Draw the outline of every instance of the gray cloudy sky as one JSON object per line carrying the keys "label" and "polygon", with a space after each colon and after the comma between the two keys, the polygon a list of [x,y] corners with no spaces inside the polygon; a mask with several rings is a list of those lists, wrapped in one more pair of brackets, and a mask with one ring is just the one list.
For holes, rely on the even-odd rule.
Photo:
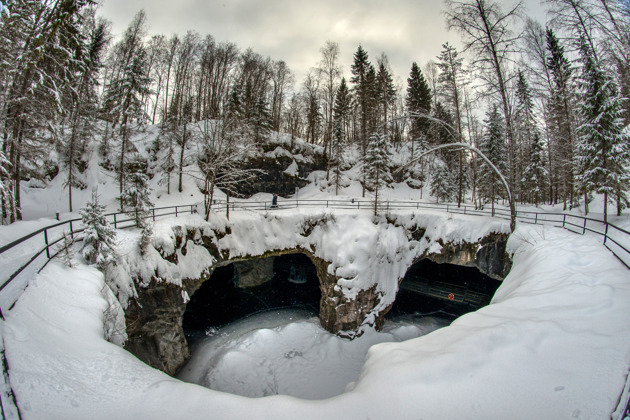
{"label": "gray cloudy sky", "polygon": [[[447,30],[442,12],[443,4],[441,0],[301,0],[102,0],[100,14],[113,22],[113,35],[121,35],[137,11],[145,9],[151,34],[185,34],[187,30],[195,30],[203,36],[210,34],[218,41],[232,41],[242,50],[250,47],[255,51],[276,60],[284,60],[295,74],[297,83],[301,83],[308,69],[316,65],[320,57],[319,50],[327,40],[338,42],[340,49],[340,60],[345,75],[349,76],[352,57],[360,43],[368,53],[373,64],[383,51],[387,55],[395,77],[405,81],[414,60],[421,66],[438,55],[444,42],[459,46],[459,34]],[[535,11],[540,20],[544,18],[537,0],[527,0],[529,12]],[[511,4],[512,0],[499,0]]]}

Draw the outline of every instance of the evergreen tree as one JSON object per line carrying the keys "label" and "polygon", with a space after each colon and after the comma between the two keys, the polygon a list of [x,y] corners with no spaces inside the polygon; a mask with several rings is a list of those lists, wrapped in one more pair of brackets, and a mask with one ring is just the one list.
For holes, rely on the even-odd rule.
{"label": "evergreen tree", "polygon": [[70,88],[72,101],[70,108],[70,136],[61,146],[61,160],[66,166],[67,178],[63,185],[68,188],[68,194],[69,212],[73,211],[72,188],[85,188],[85,183],[81,180],[80,167],[86,167],[82,156],[85,151],[86,139],[94,134],[98,103],[98,96],[97,89],[99,72],[102,66],[101,57],[107,42],[106,22],[102,20],[98,22],[94,22],[88,33],[82,40],[79,50],[79,57],[75,76],[78,86]]}
{"label": "evergreen tree", "polygon": [[373,67],[369,61],[367,52],[360,45],[354,55],[354,60],[351,66],[352,77],[349,81],[354,84],[354,90],[357,100],[357,104],[360,121],[360,142],[364,156],[367,150],[368,134],[368,126],[370,114],[371,96],[371,87],[368,78],[368,74]]}
{"label": "evergreen tree", "polygon": [[457,191],[455,182],[451,171],[448,166],[439,162],[433,173],[431,180],[431,194],[436,197],[436,202],[443,201],[450,201]]}
{"label": "evergreen tree", "polygon": [[121,198],[124,211],[128,212],[134,219],[137,227],[144,228],[148,225],[148,219],[153,204],[150,198],[150,188],[148,185],[148,176],[139,169],[130,172],[126,179],[125,188]]}
{"label": "evergreen tree", "polygon": [[[515,136],[518,146],[518,156],[515,162],[518,167],[517,172],[523,174],[524,169],[530,165],[531,149],[533,146],[533,138],[536,132],[535,120],[533,110],[534,108],[531,90],[523,72],[519,69],[517,78],[516,93],[516,102],[514,124],[515,132]],[[513,188],[519,187],[517,191],[513,191],[516,195],[520,196],[523,202],[526,198],[526,193],[531,191],[525,185],[521,184],[514,185]],[[536,193],[536,200],[540,199],[539,193]],[[539,138],[538,140],[538,146],[542,147]],[[542,160],[542,155],[537,158]],[[537,165],[543,164],[540,161]]]}
{"label": "evergreen tree", "polygon": [[549,150],[551,163],[549,171],[555,197],[549,197],[556,202],[559,194],[565,203],[565,210],[567,201],[573,203],[575,162],[574,151],[577,140],[574,128],[574,121],[572,97],[572,70],[569,62],[565,55],[563,47],[551,29],[547,29],[546,35],[547,49],[549,53],[547,65],[551,73],[553,84],[549,101],[549,110],[551,122],[550,127],[550,141]]}
{"label": "evergreen tree", "polygon": [[378,70],[376,76],[376,94],[378,102],[378,113],[381,115],[380,122],[384,127],[384,134],[388,136],[388,124],[387,124],[389,116],[388,114],[396,98],[396,92],[392,76],[388,68],[386,57],[382,56],[379,60],[378,65]]}
{"label": "evergreen tree", "polygon": [[83,244],[81,253],[88,263],[92,264],[96,264],[99,268],[103,268],[107,265],[116,261],[117,257],[114,247],[115,247],[116,232],[107,221],[104,215],[105,207],[98,202],[99,197],[95,188],[92,193],[92,200],[83,208],[79,211],[82,218],[82,222],[85,227]]}
{"label": "evergreen tree", "polygon": [[[456,130],[457,128],[458,141],[464,141],[463,137],[461,107],[462,103],[460,88],[465,84],[463,80],[463,60],[459,55],[456,49],[447,43],[445,43],[439,56],[437,66],[440,70],[438,81],[442,89],[441,90],[446,102],[450,107],[452,115],[454,115]],[[458,151],[458,207],[462,201],[464,192],[464,166],[463,151]]]}
{"label": "evergreen tree", "polygon": [[379,132],[370,136],[367,152],[364,158],[363,163],[365,177],[365,181],[374,192],[374,214],[377,215],[379,196],[379,191],[384,185],[393,181],[390,170],[391,152],[389,149],[389,143],[386,136]]}
{"label": "evergreen tree", "polygon": [[539,134],[534,132],[531,144],[529,150],[529,156],[528,163],[523,172],[523,176],[521,182],[523,186],[523,191],[528,191],[529,199],[536,207],[543,200],[548,179],[548,172],[544,164],[544,152],[542,142]]}
{"label": "evergreen tree", "polygon": [[48,158],[50,151],[42,140],[41,131],[51,128],[67,110],[67,105],[71,102],[66,95],[76,83],[77,54],[81,44],[82,9],[94,3],[90,0],[78,0],[57,2],[53,5],[39,0],[25,0],[11,3],[11,13],[4,16],[0,28],[0,65],[2,75],[0,79],[1,119],[0,129],[3,142],[3,151],[11,163],[11,175],[14,206],[7,209],[11,221],[22,219],[21,208],[20,183],[23,178],[44,178],[42,161]]}
{"label": "evergreen tree", "polygon": [[256,103],[252,117],[250,120],[254,134],[254,140],[259,143],[268,138],[271,133],[273,125],[272,122],[271,113],[267,102],[263,96],[261,96]]}
{"label": "evergreen tree", "polygon": [[623,109],[618,87],[613,78],[604,71],[596,60],[588,43],[581,37],[580,42],[580,51],[582,66],[580,81],[581,95],[579,109],[582,122],[578,129],[580,137],[576,153],[578,171],[577,180],[585,197],[585,212],[588,213],[588,204],[587,195],[592,192],[604,195],[604,221],[607,221],[609,200],[617,199],[619,214],[628,201],[628,191],[630,187],[630,175],[627,170],[630,165],[630,137],[625,129],[622,117]]}
{"label": "evergreen tree", "polygon": [[346,84],[345,78],[342,78],[341,82],[337,91],[334,108],[334,128],[332,142],[331,146],[332,150],[329,166],[332,169],[333,175],[332,181],[335,186],[335,195],[338,194],[341,177],[341,167],[343,164],[343,148],[346,142],[346,127],[351,109],[351,100],[350,93]]}
{"label": "evergreen tree", "polygon": [[138,46],[119,78],[112,81],[107,88],[105,100],[105,107],[113,118],[114,123],[120,123],[121,146],[118,171],[120,190],[121,195],[125,184],[125,158],[128,151],[131,147],[130,142],[130,125],[134,119],[142,122],[144,106],[143,101],[144,95],[149,93],[147,72],[146,53],[143,47]]}
{"label": "evergreen tree", "polygon": [[[431,90],[418,65],[415,61],[412,66],[409,78],[407,80],[408,85],[407,90],[406,105],[408,113],[412,115],[417,114],[430,114],[432,99]],[[410,134],[412,142],[412,156],[413,154],[413,141],[427,136],[432,123],[427,118],[421,117],[419,118],[413,118],[411,125]]]}
{"label": "evergreen tree", "polygon": [[[485,122],[486,128],[486,132],[481,141],[480,146],[480,150],[496,167],[504,176],[507,172],[507,147],[505,142],[504,127],[502,117],[499,112],[497,104],[493,104],[488,113]],[[497,174],[484,161],[480,167],[479,188],[480,194],[491,202],[493,214],[494,212],[494,204],[496,199],[504,196],[504,188]]]}
{"label": "evergreen tree", "polygon": [[74,241],[72,235],[68,232],[64,231],[62,234],[62,241],[57,245],[55,250],[56,254],[54,255],[58,256],[67,267],[72,267],[74,266],[72,261],[75,255],[73,247]]}

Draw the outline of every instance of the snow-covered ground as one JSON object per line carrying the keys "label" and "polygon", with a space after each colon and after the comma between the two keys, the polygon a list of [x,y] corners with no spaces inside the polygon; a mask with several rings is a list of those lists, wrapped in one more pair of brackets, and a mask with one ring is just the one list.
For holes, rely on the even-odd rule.
{"label": "snow-covered ground", "polygon": [[382,332],[371,331],[352,341],[335,336],[324,330],[319,324],[319,319],[306,311],[288,310],[278,310],[253,316],[212,331],[209,337],[194,346],[191,359],[176,377],[185,381],[198,384],[212,389],[250,397],[259,397],[278,394],[308,399],[322,399],[341,394],[347,384],[358,379],[368,350],[372,345],[384,342],[397,342],[419,337],[447,324],[448,321],[430,317],[418,318],[408,317],[404,320],[388,321]]}
{"label": "snow-covered ground", "polygon": [[[401,419],[490,418],[556,419],[565,418],[608,418],[617,407],[630,365],[630,330],[626,327],[630,314],[630,282],[628,272],[596,238],[576,235],[558,228],[521,226],[512,236],[509,243],[515,264],[489,306],[461,317],[448,326],[404,342],[376,344],[370,348],[358,379],[344,387],[346,392],[331,398],[315,401],[280,395],[254,399],[211,390],[174,379],[145,365],[124,350],[103,339],[103,312],[108,304],[103,296],[104,278],[96,269],[82,265],[71,270],[55,262],[34,278],[21,299],[6,316],[5,338],[12,385],[25,418],[104,419],[186,418],[247,419],[255,418],[284,419],[303,418],[324,419],[358,418]],[[284,335],[278,330],[259,330],[252,337]],[[312,326],[286,325],[297,337]],[[232,348],[234,357],[241,356],[243,340]],[[326,346],[342,345],[343,341],[328,339]],[[261,355],[258,364],[264,366],[269,360]]]}
{"label": "snow-covered ground", "polygon": [[[351,342],[328,335],[311,321],[260,323],[257,328],[205,344],[210,347],[223,344],[219,353],[205,353],[197,371],[189,372],[197,382],[224,382],[221,389],[255,396],[276,391],[288,394],[307,383],[309,390],[326,388],[322,394],[293,394],[312,399],[340,395],[315,401],[283,395],[250,398],[210,389],[177,380],[147,366],[126,351],[103,338],[104,311],[112,304],[102,273],[82,264],[70,269],[54,261],[33,279],[13,309],[2,308],[7,320],[2,324],[13,388],[24,419],[147,419],[151,418],[276,419],[450,419],[454,418],[519,419],[609,418],[618,405],[630,366],[630,272],[593,236],[581,236],[556,228],[520,224],[508,243],[515,263],[490,305],[430,333],[421,327],[393,327],[382,334],[369,330],[358,340]],[[89,198],[91,190],[74,190],[75,213],[69,213],[61,176],[44,185],[24,183],[22,193],[25,221],[0,228],[0,245],[54,222],[58,210],[63,221],[73,217]],[[185,175],[183,192],[167,193],[156,177],[151,182],[156,207],[197,203],[203,198],[191,177]],[[117,209],[117,185],[113,176],[98,165],[95,154],[85,177],[89,186],[98,185],[103,201],[111,212]],[[426,186],[422,192],[398,183],[380,192],[383,200],[413,200],[435,203]],[[327,199],[335,193],[320,172],[309,176],[311,183],[296,193],[300,199]],[[361,189],[355,167],[345,174],[347,181],[338,198],[360,198]],[[470,219],[443,215],[434,229],[462,229]],[[325,384],[311,375],[351,366],[354,370]],[[303,210],[277,211],[279,221],[270,235],[282,235],[282,214],[295,222]],[[272,372],[257,390],[238,381],[259,377],[266,371]],[[601,197],[595,197],[588,216],[602,218]],[[156,133],[150,130],[135,140],[141,151]],[[353,251],[338,257],[347,262],[336,268],[343,270],[352,269]],[[625,215],[611,220],[622,227],[630,227],[630,219]],[[562,211],[561,206],[540,206],[546,212]],[[271,201],[271,194],[259,193],[253,199]],[[242,229],[258,228],[253,217]],[[290,366],[297,366],[304,376],[291,374]],[[248,212],[237,212],[232,217],[248,219]],[[308,366],[294,364],[308,355]],[[128,243],[134,243],[133,233],[124,233]],[[317,364],[318,357],[331,363],[327,367]],[[209,373],[207,363],[221,369]],[[582,215],[583,207],[570,210]],[[296,173],[293,162],[287,171]]]}

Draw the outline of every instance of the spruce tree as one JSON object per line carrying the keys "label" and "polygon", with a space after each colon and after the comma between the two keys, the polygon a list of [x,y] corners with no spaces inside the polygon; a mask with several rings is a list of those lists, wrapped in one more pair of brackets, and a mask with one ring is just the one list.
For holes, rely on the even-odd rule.
{"label": "spruce tree", "polygon": [[360,142],[363,155],[365,155],[367,149],[368,135],[367,136],[370,110],[370,97],[371,93],[368,78],[368,73],[372,67],[369,61],[367,52],[360,45],[354,55],[354,60],[351,66],[352,77],[349,81],[354,84],[354,90],[357,100],[357,104],[360,120]]}
{"label": "spruce tree", "polygon": [[150,198],[150,188],[148,185],[148,177],[141,169],[136,169],[128,174],[126,178],[124,191],[121,198],[123,209],[127,212],[134,218],[136,226],[140,228],[146,228],[151,209],[153,205]]}
{"label": "spruce tree", "polygon": [[450,201],[457,191],[455,181],[452,173],[448,166],[440,162],[434,170],[431,179],[431,194],[436,198],[436,202],[443,201]]}
{"label": "spruce tree", "polygon": [[379,60],[378,65],[378,69],[376,75],[376,95],[378,102],[378,112],[381,116],[380,121],[384,127],[384,134],[388,136],[388,123],[387,125],[390,110],[396,97],[396,92],[392,76],[387,64],[386,57],[382,56]]}
{"label": "spruce tree", "polygon": [[523,187],[523,191],[527,191],[529,196],[528,200],[536,206],[543,200],[548,180],[548,172],[544,164],[544,151],[542,142],[538,132],[534,132],[531,144],[529,150],[529,156],[528,163],[523,172],[523,176],[521,180]]}
{"label": "spruce tree", "polygon": [[575,163],[574,151],[577,140],[574,128],[574,117],[572,95],[572,88],[573,71],[568,60],[565,55],[564,49],[552,29],[547,29],[546,35],[547,49],[549,53],[547,64],[552,76],[553,84],[549,101],[549,109],[551,122],[550,127],[550,141],[549,150],[551,163],[550,170],[550,180],[555,193],[550,199],[557,199],[560,195],[566,205],[567,200],[572,204],[575,187],[574,182]]}
{"label": "spruce tree", "polygon": [[[517,77],[516,94],[516,101],[514,125],[518,148],[515,163],[518,167],[516,172],[523,174],[524,169],[530,165],[531,150],[533,142],[533,138],[536,132],[536,124],[534,116],[534,108],[531,90],[523,72],[519,69]],[[521,197],[521,201],[525,200],[527,194],[530,190],[522,183],[512,186],[519,189],[513,193]],[[537,200],[540,199],[539,192],[536,194]],[[538,138],[538,146],[542,146]],[[542,162],[537,163],[539,166]],[[541,155],[539,159],[543,159]]]}
{"label": "spruce tree", "polygon": [[380,189],[386,184],[393,182],[390,170],[391,152],[389,149],[389,143],[386,136],[382,132],[378,132],[370,136],[367,152],[364,158],[363,163],[365,177],[365,181],[374,192],[374,214],[377,215]]}
{"label": "spruce tree", "polygon": [[[480,143],[480,150],[495,166],[504,176],[507,172],[507,148],[505,140],[505,131],[502,117],[499,112],[497,104],[493,104],[488,113],[485,121],[486,131]],[[504,187],[496,173],[490,168],[486,162],[483,162],[480,168],[479,185],[479,193],[491,202],[494,215],[494,205],[496,198],[505,197],[504,191]]]}
{"label": "spruce tree", "polygon": [[579,104],[579,111],[582,123],[578,129],[580,136],[576,153],[578,173],[576,178],[582,192],[585,196],[585,212],[588,213],[588,194],[593,192],[604,195],[604,221],[608,220],[608,202],[616,199],[618,204],[618,214],[628,202],[628,192],[630,188],[630,175],[627,170],[630,165],[630,137],[625,129],[622,117],[623,109],[618,87],[614,79],[602,69],[599,62],[597,62],[589,45],[582,36],[580,40],[580,52],[582,67],[580,78],[581,97]]}
{"label": "spruce tree", "polygon": [[105,107],[115,123],[119,123],[121,140],[120,157],[118,170],[120,192],[122,195],[125,182],[125,169],[126,163],[125,158],[130,146],[130,126],[134,120],[143,121],[144,109],[143,98],[149,91],[149,80],[147,73],[146,51],[140,45],[135,50],[127,65],[123,69],[119,78],[113,80],[109,85],[105,93]]}
{"label": "spruce tree", "polygon": [[337,91],[333,113],[334,113],[334,128],[332,142],[331,146],[332,150],[331,157],[329,161],[329,166],[333,174],[332,181],[335,186],[335,195],[338,194],[341,177],[341,167],[343,164],[343,151],[346,141],[346,127],[351,109],[351,100],[350,93],[346,84],[345,78],[342,78],[341,82]]}
{"label": "spruce tree", "polygon": [[[429,114],[431,111],[431,105],[432,99],[431,90],[418,65],[415,61],[412,66],[409,78],[407,80],[408,85],[407,88],[406,105],[408,113],[412,115],[417,114]],[[410,133],[412,144],[412,155],[413,153],[413,141],[427,136],[431,125],[430,120],[423,117],[413,118],[411,125]]]}
{"label": "spruce tree", "polygon": [[92,264],[96,264],[99,268],[103,268],[107,265],[116,261],[117,257],[115,250],[116,231],[111,226],[104,215],[105,207],[99,203],[99,197],[95,188],[92,192],[92,199],[79,212],[82,218],[82,222],[85,227],[83,244],[81,253],[88,263]]}

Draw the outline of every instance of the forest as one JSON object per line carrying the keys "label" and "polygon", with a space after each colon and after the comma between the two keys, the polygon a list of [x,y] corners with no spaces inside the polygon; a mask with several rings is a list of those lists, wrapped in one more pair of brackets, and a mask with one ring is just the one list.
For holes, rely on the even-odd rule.
{"label": "forest", "polygon": [[[427,185],[437,200],[463,203],[466,193],[478,206],[507,198],[496,174],[478,157],[460,149],[441,149],[430,165],[418,156],[435,146],[464,142],[482,151],[505,176],[513,195],[521,204],[560,204],[566,209],[582,206],[586,214],[594,194],[604,198],[604,219],[613,211],[619,214],[630,204],[630,141],[627,127],[630,117],[630,5],[625,0],[544,0],[548,20],[542,23],[528,17],[521,2],[509,5],[491,0],[445,0],[443,6],[447,27],[461,35],[461,47],[443,43],[440,55],[422,64],[409,57],[409,75],[393,75],[385,52],[369,52],[358,44],[348,74],[340,64],[340,46],[332,39],[319,50],[320,59],[300,81],[286,63],[227,42],[217,42],[211,34],[148,34],[146,13],[139,11],[119,38],[112,37],[110,23],[99,16],[97,2],[90,0],[11,0],[0,6],[0,185],[3,223],[22,219],[20,192],[24,180],[64,177],[69,211],[73,211],[72,190],[88,188],[84,174],[91,154],[99,154],[101,166],[116,175],[122,208],[145,206],[151,201],[146,186],[148,178],[159,177],[168,190],[182,188],[182,173],[194,170],[206,199],[206,216],[216,187],[229,195],[238,193],[236,186],[257,176],[257,170],[244,165],[274,133],[284,133],[321,147],[326,173],[337,194],[344,172],[354,163],[360,164],[363,188],[377,193],[393,176],[392,150],[409,149],[404,178],[418,189]],[[149,125],[159,125],[159,135],[147,155],[139,154],[132,137]],[[349,161],[349,149],[360,157]]]}

